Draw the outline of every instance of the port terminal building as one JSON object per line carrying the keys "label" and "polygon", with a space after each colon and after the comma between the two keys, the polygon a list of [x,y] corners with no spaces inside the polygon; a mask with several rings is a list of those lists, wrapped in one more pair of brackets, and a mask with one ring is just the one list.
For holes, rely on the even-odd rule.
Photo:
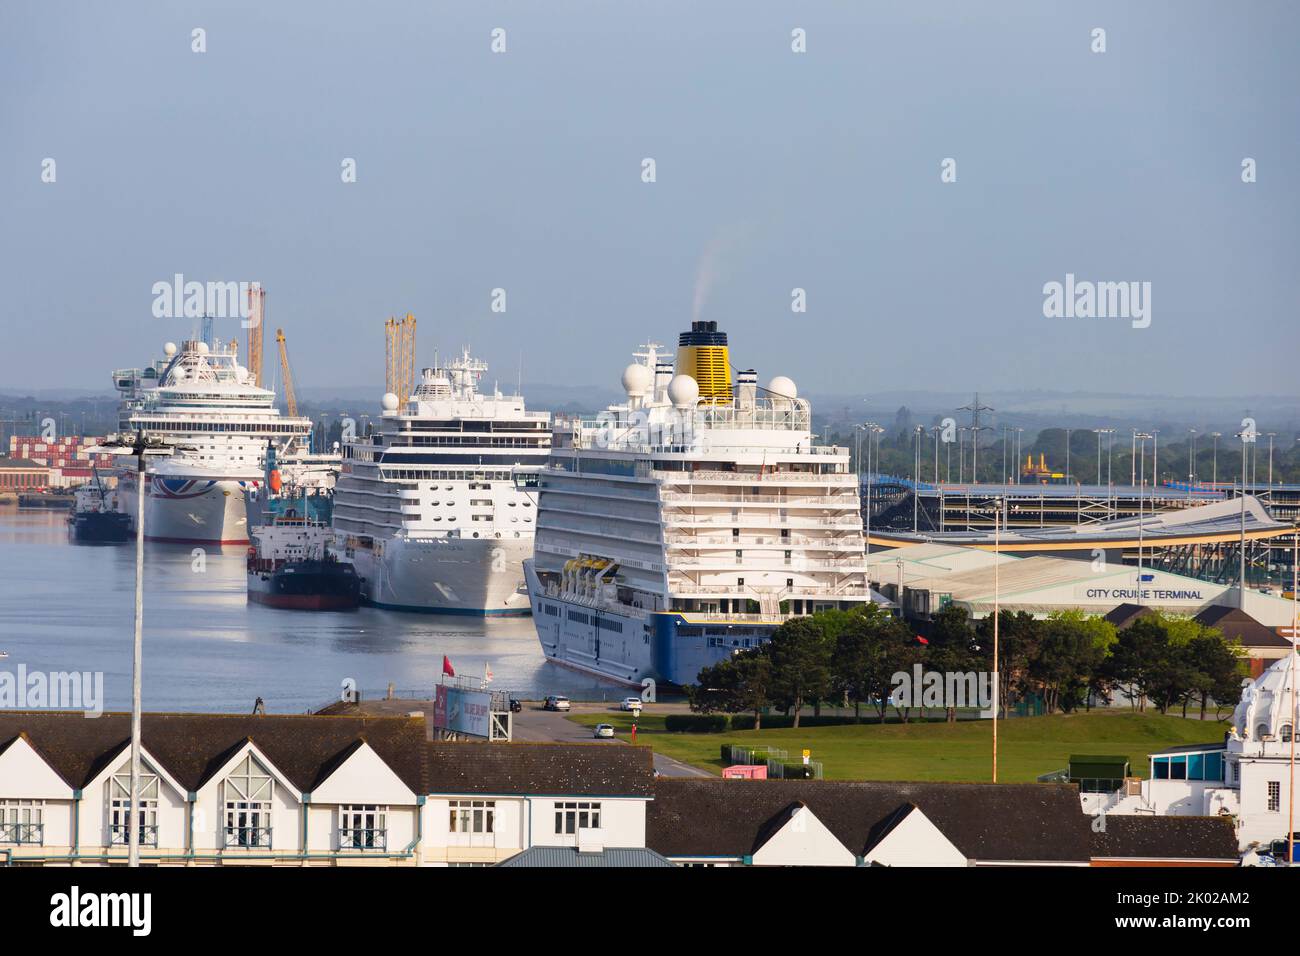
{"label": "port terminal building", "polygon": [[[1245,550],[1248,583],[1259,587],[1282,581],[1289,586],[1296,525],[1273,516],[1260,499],[1250,496],[1206,502],[1190,507],[1147,511],[1143,515],[1066,523],[1035,524],[1017,520],[1018,501],[991,496],[978,510],[979,522],[940,531],[870,527],[869,550],[905,547],[928,542],[1020,556],[1049,556],[1145,567],[1193,577],[1220,584],[1236,584],[1240,578],[1241,556]],[[996,536],[993,523],[1000,510],[1001,522]]]}

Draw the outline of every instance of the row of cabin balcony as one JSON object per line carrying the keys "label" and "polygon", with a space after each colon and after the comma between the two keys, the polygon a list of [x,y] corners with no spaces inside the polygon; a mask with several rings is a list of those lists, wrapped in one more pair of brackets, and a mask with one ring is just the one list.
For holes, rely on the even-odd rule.
{"label": "row of cabin balcony", "polygon": [[692,548],[716,546],[748,547],[767,546],[808,548],[822,550],[847,551],[863,551],[864,539],[860,533],[840,536],[824,536],[790,535],[783,536],[727,535],[699,535],[670,533],[664,535],[665,543],[674,548]]}
{"label": "row of cabin balcony", "polygon": [[856,484],[855,476],[846,470],[822,471],[806,471],[795,469],[760,470],[761,466],[750,470],[666,470],[658,468],[651,470],[651,476],[663,482],[675,484],[689,483],[774,484],[836,483],[852,487]]}
{"label": "row of cabin balcony", "polygon": [[682,513],[665,510],[662,515],[663,524],[675,528],[735,526],[758,528],[768,527],[861,529],[862,525],[860,518],[856,514],[831,517],[820,517],[805,515],[790,515],[716,514]]}
{"label": "row of cabin balcony", "polygon": [[867,568],[864,557],[836,559],[811,558],[776,552],[748,552],[737,556],[697,556],[677,555],[672,564],[674,570],[690,571],[697,570],[728,571],[760,571],[766,569],[801,570],[812,571],[834,570],[843,573],[866,574]]}
{"label": "row of cabin balcony", "polygon": [[714,502],[751,504],[757,506],[790,507],[832,506],[857,510],[861,507],[855,488],[847,487],[843,494],[821,495],[799,495],[768,493],[731,494],[718,492],[706,488],[688,492],[665,489],[660,490],[660,498],[666,502],[689,502],[704,505]]}

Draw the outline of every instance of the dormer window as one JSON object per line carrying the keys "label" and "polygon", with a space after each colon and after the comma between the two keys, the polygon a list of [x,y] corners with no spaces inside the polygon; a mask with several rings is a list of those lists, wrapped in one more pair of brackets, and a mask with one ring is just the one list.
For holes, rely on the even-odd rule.
{"label": "dormer window", "polygon": [[[110,844],[124,846],[129,844],[132,813],[130,794],[130,771],[128,763],[124,769],[114,774],[109,783],[109,802]],[[134,815],[139,832],[138,843],[143,846],[158,846],[157,810],[159,791],[159,779],[157,774],[152,773],[141,767],[137,783],[138,806]]]}
{"label": "dormer window", "polygon": [[250,754],[244,757],[224,782],[225,795],[225,847],[271,848],[271,805],[274,783],[271,777]]}

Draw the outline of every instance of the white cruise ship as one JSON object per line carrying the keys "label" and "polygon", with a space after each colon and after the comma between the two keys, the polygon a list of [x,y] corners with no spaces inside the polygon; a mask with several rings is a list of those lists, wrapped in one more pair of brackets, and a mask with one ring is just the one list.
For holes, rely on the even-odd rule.
{"label": "white cruise ship", "polygon": [[[204,544],[248,544],[247,495],[256,493],[262,481],[262,461],[269,442],[281,453],[298,445],[312,429],[310,419],[282,416],[274,406],[275,392],[256,386],[249,372],[237,362],[234,351],[200,341],[184,341],[180,348],[169,342],[164,346],[164,359],[145,369],[126,369],[113,372],[114,384],[123,397],[118,424],[123,433],[144,429],[147,434],[186,448],[170,457],[149,460],[146,473],[145,536],[150,541]],[[120,471],[118,500],[135,521],[137,504],[135,462]]]}
{"label": "white cruise ship", "polygon": [[488,366],[465,353],[445,367],[423,369],[414,394],[403,404],[393,393],[385,394],[380,422],[371,434],[346,445],[333,503],[334,550],[355,564],[362,581],[363,599],[372,605],[402,610],[479,615],[527,614],[531,608],[523,586],[522,561],[531,554],[536,525],[536,477],[552,446],[549,413],[527,411],[521,395],[481,394],[477,386]]}
{"label": "white cruise ship", "polygon": [[739,372],[733,389],[725,334],[712,322],[697,322],[680,337],[675,371],[650,344],[622,374],[628,401],[574,427],[571,447],[557,447],[540,477],[538,528],[534,558],[525,565],[539,641],[548,660],[636,687],[646,678],[680,684],[694,683],[701,668],[764,641],[786,618],[828,608],[848,608],[870,600],[857,484],[846,449],[815,445],[809,402],[799,398],[793,381],[780,375],[760,389],[754,371]]}

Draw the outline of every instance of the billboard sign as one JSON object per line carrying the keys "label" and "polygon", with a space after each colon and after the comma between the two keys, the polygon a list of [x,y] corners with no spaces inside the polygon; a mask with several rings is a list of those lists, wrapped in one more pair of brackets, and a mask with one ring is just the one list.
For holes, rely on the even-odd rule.
{"label": "billboard sign", "polygon": [[470,691],[439,684],[436,688],[434,712],[434,727],[448,731],[486,738],[490,738],[491,714],[491,696],[489,692]]}

